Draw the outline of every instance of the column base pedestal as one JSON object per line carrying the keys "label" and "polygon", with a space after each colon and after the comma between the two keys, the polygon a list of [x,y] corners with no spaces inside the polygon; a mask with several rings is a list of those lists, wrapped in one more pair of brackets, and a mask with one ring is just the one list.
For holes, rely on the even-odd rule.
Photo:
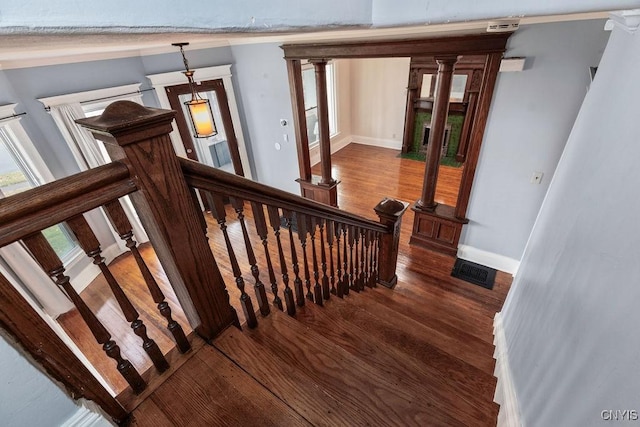
{"label": "column base pedestal", "polygon": [[414,205],[412,209],[415,213],[412,234],[409,243],[421,246],[439,252],[454,256],[456,255],[460,236],[463,225],[469,222],[467,219],[462,219],[454,217],[454,208],[450,206],[439,204],[435,209],[431,211],[418,208]]}
{"label": "column base pedestal", "polygon": [[299,179],[295,180],[300,184],[301,190],[301,195],[306,198],[338,208],[337,193],[337,187],[340,182],[336,181],[330,184],[320,184],[321,178],[320,176],[313,175],[311,181]]}

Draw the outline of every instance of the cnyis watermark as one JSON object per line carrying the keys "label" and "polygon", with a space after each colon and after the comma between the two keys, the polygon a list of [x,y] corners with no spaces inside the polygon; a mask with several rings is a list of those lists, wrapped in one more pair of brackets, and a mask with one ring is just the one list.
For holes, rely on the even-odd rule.
{"label": "cnyis watermark", "polygon": [[638,421],[639,419],[637,410],[630,410],[602,410],[600,416],[605,421]]}

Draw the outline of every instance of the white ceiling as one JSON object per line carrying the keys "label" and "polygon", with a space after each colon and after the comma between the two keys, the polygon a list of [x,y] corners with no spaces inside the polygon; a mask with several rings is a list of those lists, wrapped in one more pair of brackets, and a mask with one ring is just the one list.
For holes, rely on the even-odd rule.
{"label": "white ceiling", "polygon": [[[169,32],[147,33],[123,33],[85,34],[74,32],[50,34],[20,35],[0,35],[0,69],[18,68],[123,57],[140,56],[173,52],[177,49],[170,44],[176,42],[190,42],[187,50],[240,44],[274,42],[283,43],[359,39],[402,38],[484,32],[488,21],[475,21],[460,23],[384,28],[350,28],[336,30],[310,31],[300,31],[293,33],[190,33]],[[606,18],[608,13],[599,12],[593,13],[538,17],[529,17],[521,19],[521,25],[546,22]]]}

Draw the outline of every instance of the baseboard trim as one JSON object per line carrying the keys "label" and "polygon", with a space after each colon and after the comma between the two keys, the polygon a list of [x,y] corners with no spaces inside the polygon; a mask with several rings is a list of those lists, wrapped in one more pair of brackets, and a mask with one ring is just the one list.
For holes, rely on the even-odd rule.
{"label": "baseboard trim", "polygon": [[396,149],[398,150],[402,149],[402,141],[378,138],[356,135],[352,135],[351,140],[352,142],[365,145],[376,146],[384,148]]}
{"label": "baseboard trim", "polygon": [[494,358],[496,362],[494,374],[497,379],[496,390],[494,396],[494,401],[500,405],[498,417],[497,427],[522,427],[517,397],[508,358],[508,351],[501,313],[497,312],[494,318],[494,343],[495,347]]}
{"label": "baseboard trim", "polygon": [[520,265],[520,261],[501,255],[486,251],[467,245],[458,245],[457,257],[459,258],[509,273],[515,276]]}
{"label": "baseboard trim", "polygon": [[111,427],[114,425],[103,416],[100,413],[94,412],[82,404],[75,413],[60,426],[63,427]]}
{"label": "baseboard trim", "polygon": [[[339,136],[335,137],[331,142],[331,154],[333,154],[345,147],[351,143],[351,136],[349,135],[338,140]],[[309,149],[310,157],[310,162],[311,166],[314,166],[320,162],[320,157],[319,144]]]}

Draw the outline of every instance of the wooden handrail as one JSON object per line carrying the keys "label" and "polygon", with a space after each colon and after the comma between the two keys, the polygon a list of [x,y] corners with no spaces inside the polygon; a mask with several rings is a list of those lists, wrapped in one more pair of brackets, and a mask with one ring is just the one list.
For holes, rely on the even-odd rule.
{"label": "wooden handrail", "polygon": [[187,182],[192,187],[226,195],[233,195],[243,199],[280,207],[289,210],[312,216],[319,217],[378,232],[387,233],[391,231],[389,228],[379,223],[351,213],[326,205],[232,174],[219,170],[185,158],[179,158],[180,163]]}
{"label": "wooden handrail", "polygon": [[0,247],[7,245],[24,237],[64,221],[70,218],[131,193],[137,190],[135,183],[131,180],[129,170],[124,163],[118,161],[73,175],[0,200]]}

